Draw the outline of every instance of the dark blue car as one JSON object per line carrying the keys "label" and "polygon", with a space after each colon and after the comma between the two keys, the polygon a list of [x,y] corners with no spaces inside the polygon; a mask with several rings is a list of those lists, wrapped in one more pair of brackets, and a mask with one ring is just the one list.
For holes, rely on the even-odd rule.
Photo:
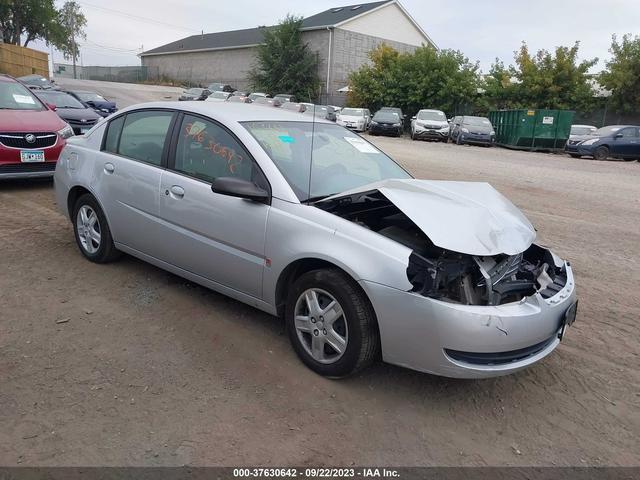
{"label": "dark blue car", "polygon": [[107,100],[102,96],[94,92],[88,91],[72,90],[74,91],[66,91],[71,95],[103,117],[106,117],[118,110],[115,103]]}
{"label": "dark blue car", "polygon": [[604,160],[610,157],[615,158],[630,159],[628,160],[640,159],[640,127],[628,125],[615,125],[601,128],[589,135],[577,136],[568,140],[564,150],[574,158],[578,158],[582,156],[590,156],[597,160]]}

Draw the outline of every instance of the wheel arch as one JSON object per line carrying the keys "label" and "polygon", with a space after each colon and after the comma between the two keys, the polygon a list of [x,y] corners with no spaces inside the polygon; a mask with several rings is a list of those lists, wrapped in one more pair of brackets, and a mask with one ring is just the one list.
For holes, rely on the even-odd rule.
{"label": "wheel arch", "polygon": [[67,196],[67,208],[69,219],[74,223],[73,214],[73,210],[75,205],[77,201],[82,195],[87,194],[92,195],[95,200],[98,204],[103,214],[107,221],[107,224],[112,234],[114,233],[111,227],[111,223],[109,219],[108,215],[99,199],[95,194],[95,193],[85,186],[81,185],[75,185],[69,189]]}

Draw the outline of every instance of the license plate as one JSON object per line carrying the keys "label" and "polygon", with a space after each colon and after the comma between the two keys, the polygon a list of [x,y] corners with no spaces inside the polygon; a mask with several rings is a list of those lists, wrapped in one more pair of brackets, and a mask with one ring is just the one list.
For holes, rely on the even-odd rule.
{"label": "license plate", "polygon": [[560,331],[558,335],[558,339],[562,340],[567,327],[571,325],[575,322],[576,318],[578,305],[578,301],[574,302],[566,311],[562,318]]}
{"label": "license plate", "polygon": [[28,151],[20,151],[21,162],[25,163],[44,162],[45,158],[44,151],[39,151],[32,150]]}
{"label": "license plate", "polygon": [[80,128],[80,134],[83,134],[89,131],[91,129],[89,128]]}

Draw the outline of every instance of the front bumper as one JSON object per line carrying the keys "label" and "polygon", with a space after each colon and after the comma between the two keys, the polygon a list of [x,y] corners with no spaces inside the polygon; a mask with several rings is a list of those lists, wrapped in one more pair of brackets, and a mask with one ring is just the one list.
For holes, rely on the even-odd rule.
{"label": "front bumper", "polygon": [[414,136],[418,138],[431,139],[436,139],[441,140],[448,139],[450,133],[449,129],[443,130],[428,129],[417,125],[414,129]]}
{"label": "front bumper", "polygon": [[[56,164],[63,148],[66,143],[61,137],[58,137],[55,144],[49,147],[30,149],[13,148],[0,145],[0,179],[48,178],[53,176]],[[21,162],[20,151],[38,150],[44,152],[44,162]]]}
{"label": "front bumper", "polygon": [[460,137],[462,142],[469,144],[494,145],[495,141],[495,136],[481,134],[467,133],[460,133]]}
{"label": "front bumper", "polygon": [[571,146],[568,142],[565,146],[565,152],[569,154],[579,155],[584,156],[593,156],[593,152],[594,150],[593,146],[584,146],[580,144],[572,145]]}
{"label": "front bumper", "polygon": [[[496,306],[483,306],[465,305],[441,301],[364,280],[360,282],[372,303],[376,313],[381,337],[383,361],[427,373],[456,378],[484,378],[509,374],[532,365],[553,351],[560,342],[559,336],[566,312],[577,300],[571,267],[566,263],[567,281],[565,287],[552,297],[545,299],[537,293],[518,302]],[[482,358],[492,358],[486,362]]]}
{"label": "front bumper", "polygon": [[337,124],[352,130],[363,132],[367,129],[364,123],[351,122],[341,121],[341,120],[336,122]]}
{"label": "front bumper", "polygon": [[401,135],[402,131],[402,127],[395,126],[391,125],[380,124],[376,125],[370,125],[369,132],[374,134],[389,135]]}

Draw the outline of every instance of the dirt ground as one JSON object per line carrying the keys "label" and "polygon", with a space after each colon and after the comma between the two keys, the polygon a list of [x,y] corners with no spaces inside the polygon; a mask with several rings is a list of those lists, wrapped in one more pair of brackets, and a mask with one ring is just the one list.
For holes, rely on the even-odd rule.
{"label": "dirt ground", "polygon": [[5,182],[0,185],[0,465],[350,465],[640,465],[640,347],[638,324],[640,313],[640,162],[599,162],[549,155],[378,138],[373,140],[420,178],[488,181],[518,205],[538,228],[539,240],[573,263],[580,299],[578,319],[556,351],[534,367],[512,376],[480,381],[449,380],[380,364],[350,379],[334,381],[317,376],[300,363],[290,347],[279,320],[129,257],[103,267],[84,260],[75,246],[70,223],[56,211],[51,182]]}

